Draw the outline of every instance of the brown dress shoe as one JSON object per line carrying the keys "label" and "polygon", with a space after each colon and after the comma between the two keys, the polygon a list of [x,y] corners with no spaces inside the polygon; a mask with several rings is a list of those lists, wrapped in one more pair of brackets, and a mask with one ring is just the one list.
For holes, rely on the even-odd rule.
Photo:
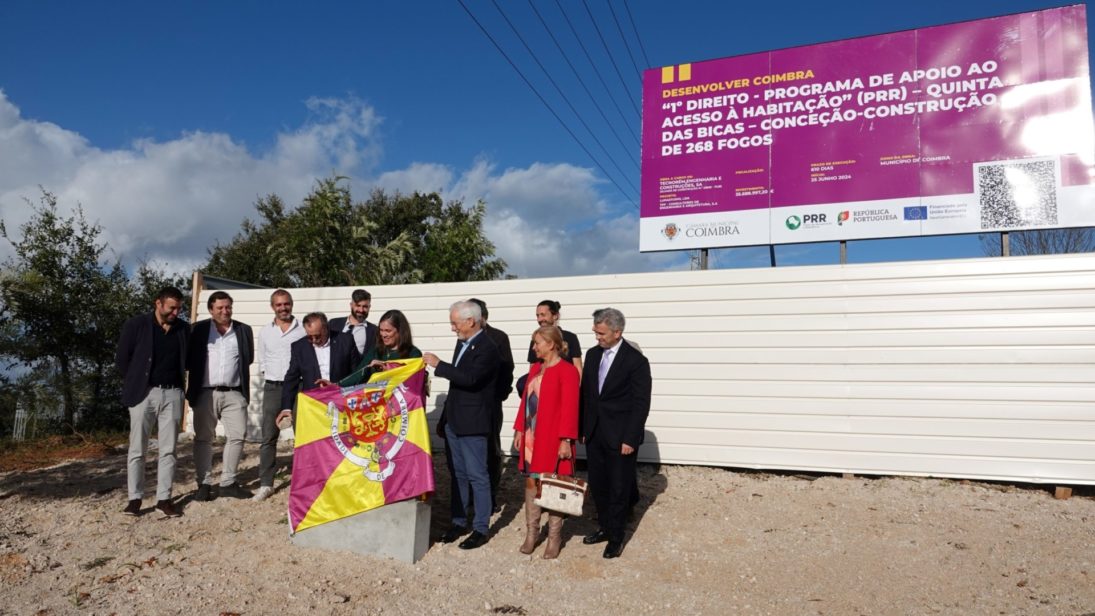
{"label": "brown dress shoe", "polygon": [[141,505],[141,500],[139,499],[128,500],[128,503],[123,512],[126,515],[135,517],[140,515]]}
{"label": "brown dress shoe", "polygon": [[179,517],[181,514],[175,507],[169,498],[168,500],[159,500],[154,508],[161,513],[166,518],[170,518]]}

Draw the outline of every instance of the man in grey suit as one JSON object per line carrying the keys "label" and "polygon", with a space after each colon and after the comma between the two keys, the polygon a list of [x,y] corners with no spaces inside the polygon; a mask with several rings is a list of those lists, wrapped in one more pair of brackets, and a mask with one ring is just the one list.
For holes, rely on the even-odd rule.
{"label": "man in grey suit", "polygon": [[487,464],[488,442],[493,426],[492,413],[497,395],[497,378],[500,361],[497,346],[483,331],[483,319],[480,307],[474,301],[455,302],[450,309],[450,324],[458,339],[452,363],[443,362],[434,353],[424,353],[423,358],[426,364],[435,369],[435,375],[450,382],[440,422],[445,434],[446,446],[451,452],[450,472],[456,477],[457,489],[450,497],[452,521],[450,529],[441,538],[442,542],[451,543],[467,532],[467,516],[469,487],[474,511],[471,534],[458,545],[462,549],[475,549],[487,543],[490,516],[492,511],[489,473]]}
{"label": "man in grey suit", "polygon": [[598,345],[587,351],[581,384],[580,413],[589,469],[589,484],[598,514],[599,530],[585,537],[582,543],[591,544],[607,542],[603,558],[616,558],[622,554],[627,512],[636,490],[637,451],[643,440],[645,424],[650,409],[652,381],[649,362],[645,356],[622,338],[626,320],[620,310],[605,308],[593,312],[593,329]]}
{"label": "man in grey suit", "polygon": [[218,419],[223,423],[227,439],[223,452],[220,495],[246,499],[252,495],[237,482],[236,475],[246,434],[247,412],[250,395],[250,366],[254,358],[254,341],[252,327],[232,319],[233,298],[225,291],[215,291],[206,302],[211,318],[197,322],[191,329],[188,358],[189,380],[186,396],[193,409],[194,441],[194,462],[198,487],[195,500],[208,501],[215,498],[212,489],[212,444]]}

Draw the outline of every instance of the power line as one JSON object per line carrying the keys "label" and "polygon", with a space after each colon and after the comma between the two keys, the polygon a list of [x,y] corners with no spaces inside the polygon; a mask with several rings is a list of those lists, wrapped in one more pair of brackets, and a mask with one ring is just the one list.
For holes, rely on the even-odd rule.
{"label": "power line", "polygon": [[628,199],[636,209],[640,209],[635,201],[604,168],[567,125],[508,55],[500,45],[479,21],[465,4],[463,0],[457,0],[463,9],[520,77],[541,102],[600,170],[616,187],[624,197]]}
{"label": "power line", "polygon": [[[609,48],[605,39],[598,25],[586,0],[582,0],[583,5],[598,36],[605,50],[625,92],[629,92],[627,86],[617,63]],[[641,113],[632,96],[628,95],[627,99],[632,105],[637,115],[641,118]]]}
{"label": "power line", "polygon": [[628,53],[628,56],[639,79],[640,88],[643,83],[642,74],[636,62],[630,45],[624,33],[612,4],[611,0],[607,0],[606,4],[608,5],[611,14],[620,36]]}
{"label": "power line", "polygon": [[607,93],[610,100],[620,116],[621,119],[638,142],[639,139],[638,135],[634,130],[624,114],[610,88],[609,88],[596,64],[582,41],[582,37],[578,33],[559,1],[555,0],[555,4],[567,23],[574,37],[578,43],[588,61],[593,69],[595,74]]}
{"label": "power line", "polygon": [[642,42],[642,38],[639,33],[635,24],[635,22],[627,0],[624,0],[623,4],[627,13],[628,17],[643,56],[647,68],[651,68],[652,66],[644,46]]}
{"label": "power line", "polygon": [[571,102],[566,94],[553,78],[506,14],[496,0],[490,0],[496,9],[536,63],[560,96],[608,159],[617,170],[625,179],[635,192],[639,192],[637,188],[622,169]]}
{"label": "power line", "polygon": [[[607,117],[602,107],[592,93],[563,48],[538,10],[535,6],[532,0],[528,0],[528,4],[547,32],[582,87],[593,103],[598,112],[611,132],[625,151],[630,151],[627,145],[625,145],[621,137]],[[631,162],[635,162],[637,167],[637,157],[633,157]],[[635,145],[640,145],[636,136]]]}

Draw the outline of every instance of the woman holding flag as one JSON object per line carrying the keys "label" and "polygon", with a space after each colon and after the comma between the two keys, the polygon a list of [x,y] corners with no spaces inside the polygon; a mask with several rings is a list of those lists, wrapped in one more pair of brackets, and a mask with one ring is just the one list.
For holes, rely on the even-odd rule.
{"label": "woman holding flag", "polygon": [[[553,473],[568,475],[573,473],[574,442],[578,435],[579,373],[574,365],[561,358],[567,354],[567,345],[559,328],[553,325],[545,325],[536,330],[532,337],[533,351],[541,361],[531,365],[514,426],[515,433],[513,446],[518,452],[518,467],[526,476],[525,492],[526,536],[519,552],[530,555],[535,549],[540,530],[541,508],[534,503],[537,493],[537,481],[541,475]],[[548,540],[542,558],[552,559],[557,557],[561,548],[562,514],[548,511]]]}
{"label": "woman holding flag", "polygon": [[375,371],[385,369],[387,362],[398,359],[421,358],[423,353],[413,345],[411,328],[404,314],[398,310],[389,310],[383,314],[378,324],[377,347],[367,350],[355,370],[348,376],[339,382],[340,386],[347,387],[366,382]]}

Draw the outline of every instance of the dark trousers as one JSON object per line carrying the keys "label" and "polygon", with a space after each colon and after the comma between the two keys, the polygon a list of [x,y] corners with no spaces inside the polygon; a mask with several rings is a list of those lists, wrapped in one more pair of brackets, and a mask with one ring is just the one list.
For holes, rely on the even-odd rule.
{"label": "dark trousers", "polygon": [[625,456],[621,454],[619,445],[609,445],[596,431],[586,442],[589,486],[594,500],[601,529],[605,532],[610,541],[623,542],[627,514],[637,496],[637,452]]}
{"label": "dark trousers", "polygon": [[277,416],[280,412],[282,387],[280,383],[264,382],[263,391],[260,456],[259,466],[260,486],[273,487],[277,448],[280,431],[275,422]]}
{"label": "dark trousers", "polygon": [[500,435],[503,419],[503,412],[500,402],[492,411],[491,418],[491,432],[488,437],[487,462],[490,486],[492,509],[497,505],[497,495],[500,481],[502,466],[502,450],[500,444]]}

